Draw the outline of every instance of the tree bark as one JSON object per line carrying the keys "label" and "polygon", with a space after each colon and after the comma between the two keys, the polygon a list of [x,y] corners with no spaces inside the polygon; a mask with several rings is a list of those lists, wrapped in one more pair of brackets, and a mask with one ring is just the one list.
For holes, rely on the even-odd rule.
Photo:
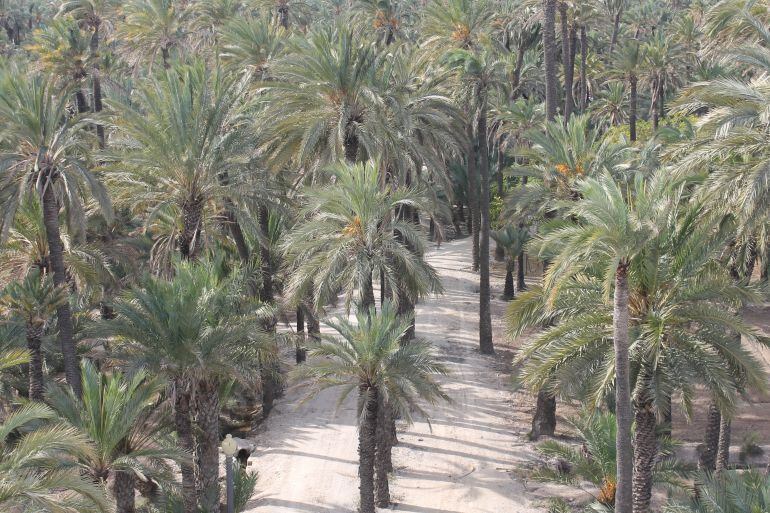
{"label": "tree bark", "polygon": [[629,316],[628,263],[622,261],[616,269],[613,320],[613,334],[615,353],[616,381],[616,410],[617,432],[616,444],[617,462],[616,496],[615,509],[616,513],[631,513],[633,508],[633,460],[632,433],[633,411],[631,401],[630,382],[629,345],[628,337]]}
{"label": "tree bark", "polygon": [[199,381],[195,397],[195,416],[197,428],[195,438],[198,461],[199,489],[199,500],[201,508],[207,512],[219,512],[220,489],[219,484],[219,456],[218,451],[220,439],[219,434],[219,392],[217,380],[210,378],[204,378]]}
{"label": "tree bark", "polygon": [[502,144],[498,144],[497,169],[497,173],[496,177],[497,181],[497,189],[498,197],[503,198],[504,196],[504,181],[503,172],[505,165],[505,157],[504,153],[502,149]]}
{"label": "tree bark", "polygon": [[390,495],[388,478],[388,474],[392,469],[391,446],[391,437],[389,420],[386,411],[390,407],[381,400],[379,401],[376,431],[376,449],[375,472],[375,494],[377,507],[386,508],[390,505]]}
{"label": "tree bark", "polygon": [[[100,39],[99,25],[96,24],[90,42],[90,51],[93,62],[92,75],[93,97],[93,111],[97,113],[103,111],[102,93],[100,75],[98,61],[98,50]],[[96,128],[100,149],[105,149],[105,133],[103,124],[97,123]]]}
{"label": "tree bark", "polygon": [[720,472],[728,469],[729,465],[729,454],[731,439],[731,420],[725,416],[721,416],[720,423],[720,431],[715,468],[716,472]]}
{"label": "tree bark", "polygon": [[564,123],[567,124],[572,114],[574,106],[573,90],[574,80],[574,52],[573,43],[575,39],[575,30],[574,26],[570,26],[568,15],[568,8],[565,2],[559,3],[562,32],[562,39],[564,78]]}
{"label": "tree bark", "polygon": [[620,22],[622,15],[622,8],[619,8],[617,12],[614,17],[613,28],[610,45],[609,52],[610,57],[613,54],[615,46],[616,46],[619,32]]}
{"label": "tree bark", "polygon": [[261,300],[267,303],[272,302],[274,298],[272,269],[271,266],[271,253],[269,245],[269,212],[266,206],[259,206],[259,219],[260,229],[263,239],[260,245],[261,273],[262,283]]}
{"label": "tree bark", "polygon": [[28,368],[28,378],[29,382],[28,387],[28,391],[30,400],[43,402],[44,398],[44,384],[43,361],[43,356],[41,348],[41,342],[43,334],[43,326],[29,323],[27,327],[27,345],[30,357]]}
{"label": "tree bark", "polygon": [[638,90],[637,92],[638,79],[635,74],[631,73],[629,76],[630,92],[629,124],[630,138],[631,142],[635,142],[637,138],[636,124],[637,120],[637,112]]}
{"label": "tree bark", "polygon": [[374,468],[376,456],[376,436],[378,401],[379,401],[378,392],[375,388],[370,388],[363,384],[360,389],[361,400],[365,402],[359,428],[359,489],[360,493],[359,508],[359,513],[375,513],[374,476]]}
{"label": "tree bark", "polygon": [[185,260],[196,260],[198,249],[201,243],[200,239],[203,209],[203,198],[199,196],[192,198],[188,198],[182,206],[183,226],[179,241],[181,257]]}
{"label": "tree bark", "polygon": [[507,264],[505,279],[503,294],[503,300],[508,301],[515,299],[515,294],[513,272],[513,265]]}
{"label": "tree bark", "polygon": [[546,117],[549,122],[556,118],[557,107],[557,88],[556,65],[556,48],[555,25],[556,0],[543,0],[544,17],[543,30],[544,61],[545,73],[546,97]]}
{"label": "tree bark", "polygon": [[116,471],[115,474],[113,488],[113,493],[116,503],[116,513],[135,513],[135,474],[131,471]]}
{"label": "tree bark", "polygon": [[487,140],[487,108],[486,91],[481,91],[479,120],[478,125],[478,138],[480,158],[480,164],[481,199],[480,203],[481,225],[479,259],[480,257],[480,273],[479,336],[480,350],[482,354],[494,354],[491,314],[490,267],[490,197],[489,154]]}
{"label": "tree bark", "polygon": [[526,290],[527,288],[525,281],[525,256],[524,252],[519,254],[517,261],[517,283],[516,287],[519,292]]}
{"label": "tree bark", "polygon": [[467,168],[468,194],[469,218],[471,222],[472,248],[472,268],[475,272],[479,270],[480,256],[480,217],[478,183],[477,154],[476,142],[472,125],[469,122],[467,127],[468,143]]}
{"label": "tree bark", "polygon": [[[43,209],[43,218],[53,275],[54,284],[58,287],[67,285],[67,274],[63,256],[64,248],[60,233],[59,218],[59,204],[54,192],[54,176],[55,170],[49,169],[44,175],[41,192]],[[74,339],[74,331],[70,306],[68,301],[57,307],[58,337],[63,356],[66,380],[77,397],[82,396],[82,391],[79,364]]]}
{"label": "tree bark", "polygon": [[585,25],[581,25],[580,30],[581,53],[580,72],[580,105],[581,113],[585,111],[589,101],[588,96],[587,71],[587,64],[588,42]]}
{"label": "tree bark", "polygon": [[706,430],[702,450],[699,456],[698,466],[699,470],[706,472],[710,472],[715,470],[716,463],[716,459],[719,443],[721,420],[720,410],[716,404],[713,402],[709,404],[706,422]]}
{"label": "tree bark", "polygon": [[532,422],[532,429],[529,436],[531,440],[537,440],[541,436],[553,436],[555,432],[556,422],[556,398],[544,390],[540,390],[537,395],[536,407]]}
{"label": "tree bark", "polygon": [[[195,449],[193,437],[190,406],[191,398],[191,392],[189,388],[189,384],[178,378],[173,381],[175,386],[174,403],[174,411],[175,427],[181,448],[189,454],[193,454]],[[182,494],[184,513],[197,513],[197,497],[194,465],[191,460],[185,460],[180,463],[182,482]]]}
{"label": "tree bark", "polygon": [[633,513],[650,513],[653,481],[653,471],[658,450],[656,431],[657,424],[652,402],[645,397],[635,407],[635,423],[633,489]]}

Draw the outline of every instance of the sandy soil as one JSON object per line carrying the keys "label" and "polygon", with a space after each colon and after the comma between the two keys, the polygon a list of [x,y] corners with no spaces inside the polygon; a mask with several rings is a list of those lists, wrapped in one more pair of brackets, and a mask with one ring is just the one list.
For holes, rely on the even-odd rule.
{"label": "sandy soil", "polygon": [[[434,248],[426,257],[440,272],[445,289],[443,296],[424,301],[417,308],[417,333],[435,344],[437,353],[451,372],[442,382],[455,403],[429,408],[432,429],[424,420],[409,426],[400,426],[399,444],[394,451],[395,475],[391,485],[395,511],[415,513],[477,513],[538,511],[537,503],[540,495],[534,487],[529,489],[513,474],[513,470],[532,463],[534,452],[524,438],[532,409],[531,398],[511,391],[510,374],[511,348],[503,343],[501,316],[506,303],[493,299],[493,318],[498,354],[484,357],[477,350],[478,316],[478,275],[469,271],[470,239],[462,239]],[[358,490],[354,397],[338,406],[338,391],[326,391],[303,404],[304,390],[293,388],[279,401],[264,426],[253,439],[258,446],[250,464],[260,475],[255,498],[250,501],[247,511],[265,513],[312,512],[344,513],[356,511]],[[493,292],[502,290],[502,275],[493,276]]]}

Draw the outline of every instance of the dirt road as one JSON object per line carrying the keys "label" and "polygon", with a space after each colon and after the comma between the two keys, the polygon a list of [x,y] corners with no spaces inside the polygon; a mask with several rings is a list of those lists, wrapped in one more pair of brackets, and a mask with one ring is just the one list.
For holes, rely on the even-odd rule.
{"label": "dirt road", "polygon": [[[508,368],[510,354],[501,349],[496,356],[482,356],[478,351],[478,275],[470,271],[470,238],[443,244],[429,253],[426,258],[441,274],[445,295],[424,301],[417,308],[417,334],[435,344],[437,354],[451,371],[442,381],[454,404],[430,408],[432,431],[424,420],[410,426],[400,426],[399,444],[394,451],[395,475],[391,485],[394,511],[414,513],[503,513],[537,511],[521,482],[510,472],[532,457],[531,449],[523,441],[523,433],[514,430],[513,416],[522,413],[517,397],[510,390]],[[260,473],[256,496],[249,502],[248,511],[256,513],[322,512],[343,513],[356,511],[358,492],[354,397],[338,407],[338,391],[326,391],[302,405],[303,391],[293,388],[278,402],[261,432],[254,439],[258,446],[251,468]],[[493,321],[496,337],[501,338],[501,317],[505,303],[493,299]],[[502,290],[499,278],[493,278],[493,292]]]}

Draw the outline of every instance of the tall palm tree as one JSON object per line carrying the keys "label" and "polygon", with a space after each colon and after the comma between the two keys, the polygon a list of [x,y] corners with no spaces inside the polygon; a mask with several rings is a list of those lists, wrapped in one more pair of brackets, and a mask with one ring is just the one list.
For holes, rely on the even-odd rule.
{"label": "tall palm tree", "polygon": [[235,18],[222,27],[220,39],[220,50],[219,54],[225,68],[237,72],[247,71],[252,73],[255,78],[264,79],[270,77],[270,70],[277,59],[280,55],[286,40],[287,33],[276,25],[270,23],[263,18],[246,16]]}
{"label": "tall palm tree", "polygon": [[[426,414],[417,401],[421,400],[433,404],[440,400],[448,400],[435,377],[446,373],[445,369],[434,357],[429,345],[418,340],[404,345],[401,341],[410,324],[410,319],[398,317],[395,306],[386,301],[378,314],[374,309],[358,311],[355,322],[345,318],[339,318],[328,323],[338,336],[325,335],[320,343],[311,350],[311,354],[324,359],[314,359],[315,363],[302,368],[300,375],[309,378],[313,393],[332,387],[343,387],[342,400],[354,391],[358,392],[360,513],[375,513],[375,498],[378,506],[387,508],[390,498],[387,483],[387,470],[384,464],[385,455],[378,451],[378,436],[386,436],[383,432],[389,430],[390,426],[383,426],[380,415],[383,402],[387,402],[397,415],[409,422],[414,412]],[[377,477],[375,484],[375,468]]]}
{"label": "tall palm tree", "polygon": [[[633,456],[632,435],[633,409],[631,399],[629,351],[629,289],[628,274],[630,262],[640,251],[649,231],[645,224],[645,209],[654,207],[646,204],[644,182],[637,180],[635,205],[627,204],[620,186],[606,173],[596,178],[587,178],[577,186],[582,199],[570,209],[570,216],[577,220],[576,224],[559,229],[545,235],[543,242],[545,248],[555,245],[558,249],[546,275],[544,284],[547,294],[551,297],[557,293],[565,278],[571,277],[594,264],[600,255],[610,263],[606,268],[604,282],[607,286],[607,294],[613,293],[612,336],[614,347],[615,391],[615,403],[617,422],[617,486],[615,508],[619,513],[631,513],[633,508]],[[608,285],[614,281],[614,287]]]}
{"label": "tall palm tree", "polygon": [[296,303],[311,293],[315,308],[320,310],[334,301],[340,291],[345,294],[347,309],[354,302],[359,310],[367,311],[375,305],[373,279],[385,280],[381,285],[391,290],[404,290],[412,302],[428,293],[440,293],[442,289],[437,273],[423,258],[425,243],[418,227],[409,220],[397,218],[390,221],[390,230],[382,230],[382,226],[392,211],[407,207],[420,208],[426,201],[421,189],[400,187],[396,189],[388,187],[382,190],[378,165],[370,162],[365,164],[347,165],[341,163],[328,169],[336,179],[332,185],[312,188],[306,191],[306,205],[299,217],[300,221],[284,242],[283,248],[293,268],[287,284],[287,293]]}
{"label": "tall palm tree", "polygon": [[644,61],[644,50],[639,42],[635,40],[631,40],[622,47],[620,51],[614,58],[611,70],[612,75],[622,80],[627,80],[629,85],[629,113],[628,118],[630,137],[631,142],[635,142],[637,138],[636,124],[637,120],[638,88],[639,73],[641,65]]}
{"label": "tall palm tree", "polygon": [[[21,69],[6,73],[0,85],[0,119],[3,127],[0,139],[0,164],[3,174],[0,184],[0,198],[4,212],[0,229],[0,237],[4,239],[21,202],[27,201],[30,191],[34,191],[40,198],[54,284],[58,287],[69,283],[60,228],[59,210],[64,207],[70,218],[70,226],[82,230],[85,220],[83,203],[85,194],[90,193],[100,206],[105,217],[111,219],[112,212],[110,200],[98,177],[89,170],[88,155],[84,142],[85,135],[83,123],[69,115],[67,109],[68,93],[57,94],[53,81],[34,75],[26,75]],[[80,389],[77,355],[73,335],[72,316],[69,303],[63,303],[57,310],[57,323],[59,330],[59,340],[64,358],[67,381],[79,395]]]}
{"label": "tall palm tree", "polygon": [[[93,104],[93,112],[102,112],[102,89],[101,84],[99,47],[101,42],[102,32],[105,25],[109,26],[109,19],[113,16],[117,4],[116,0],[64,0],[60,5],[58,15],[70,15],[88,29],[92,31],[89,41],[89,61],[90,69],[88,70],[92,80]],[[105,135],[103,125],[97,123],[97,134],[101,148],[105,147]]]}
{"label": "tall palm tree", "polygon": [[143,369],[129,377],[118,371],[113,371],[108,375],[100,373],[90,361],[83,359],[82,366],[83,397],[77,397],[69,390],[54,386],[48,388],[47,401],[60,418],[93,444],[93,451],[78,457],[82,470],[95,482],[105,485],[110,477],[114,479],[113,491],[118,513],[133,513],[135,509],[135,484],[138,479],[173,480],[173,470],[167,464],[168,460],[182,461],[191,458],[192,454],[185,454],[164,438],[165,424],[158,412],[159,398],[166,385],[161,380],[149,377]]}
{"label": "tall palm tree", "polygon": [[606,128],[619,126],[627,121],[628,117],[626,108],[628,97],[624,84],[619,81],[612,81],[607,84],[606,88],[599,92],[596,99],[591,106],[591,115],[593,120],[598,126]]}
{"label": "tall palm tree", "polygon": [[13,282],[5,288],[4,293],[0,300],[0,305],[11,312],[22,320],[26,333],[27,348],[29,352],[28,390],[30,399],[34,401],[43,401],[44,384],[44,356],[42,350],[42,339],[53,315],[61,305],[68,301],[68,294],[66,288],[61,286],[55,286],[50,275],[42,275],[40,270],[33,270],[20,282]]}
{"label": "tall palm tree", "polygon": [[77,468],[70,464],[72,456],[86,454],[92,450],[87,439],[74,428],[55,422],[56,414],[47,406],[40,403],[31,403],[21,408],[6,418],[0,427],[0,507],[7,511],[23,510],[28,507],[54,513],[108,513],[111,508],[102,488],[97,484],[78,474]]}
{"label": "tall palm tree", "polygon": [[[190,462],[181,462],[182,486],[185,513],[195,513],[198,505],[206,511],[216,511],[219,506],[218,462],[219,430],[219,388],[222,383],[233,381],[252,387],[260,363],[270,360],[275,336],[262,330],[266,321],[274,316],[273,310],[257,303],[244,304],[241,290],[233,280],[220,280],[211,266],[183,261],[175,267],[173,281],[150,277],[145,279],[142,288],[134,288],[114,303],[115,319],[101,321],[93,328],[92,335],[115,340],[126,361],[140,368],[144,367],[169,378],[174,405],[175,427],[183,450],[196,456],[195,469]],[[196,491],[196,475],[201,486]]]}

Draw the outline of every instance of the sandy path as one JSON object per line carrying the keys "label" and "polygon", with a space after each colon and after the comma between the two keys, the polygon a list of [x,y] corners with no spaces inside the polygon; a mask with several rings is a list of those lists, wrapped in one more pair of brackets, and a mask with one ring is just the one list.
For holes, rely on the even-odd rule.
{"label": "sandy path", "polygon": [[[430,408],[432,432],[425,421],[409,427],[400,426],[400,443],[394,450],[395,477],[391,489],[396,511],[415,513],[484,513],[536,511],[520,482],[513,478],[511,471],[530,457],[531,453],[513,427],[514,395],[510,391],[507,363],[511,356],[503,352],[495,356],[481,356],[477,349],[478,317],[478,275],[469,272],[470,238],[443,244],[426,256],[440,273],[446,291],[443,296],[422,302],[417,309],[417,336],[431,340],[451,373],[442,382],[455,404]],[[251,461],[260,475],[257,495],[249,504],[248,512],[271,513],[306,512],[352,512],[356,510],[358,490],[355,415],[353,397],[337,409],[338,391],[326,391],[300,407],[304,392],[291,389],[277,404],[261,432],[255,438],[258,448]],[[493,319],[496,336],[501,337],[500,319],[504,304],[493,299]],[[500,290],[499,277],[492,289]]]}

